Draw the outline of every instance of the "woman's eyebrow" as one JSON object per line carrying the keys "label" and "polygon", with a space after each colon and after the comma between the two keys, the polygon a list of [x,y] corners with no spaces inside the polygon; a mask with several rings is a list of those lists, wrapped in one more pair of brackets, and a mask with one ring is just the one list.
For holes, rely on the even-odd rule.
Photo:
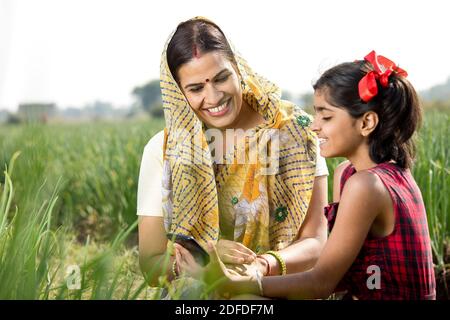
{"label": "woman's eyebrow", "polygon": [[214,80],[215,79],[221,76],[225,73],[229,72],[230,71],[226,68],[222,70],[214,76]]}
{"label": "woman's eyebrow", "polygon": [[[217,74],[212,78],[215,79],[219,77],[225,73],[230,71],[226,68],[222,70],[217,73]],[[189,87],[201,85],[204,83],[191,83],[187,85],[183,88],[185,89],[189,88]]]}

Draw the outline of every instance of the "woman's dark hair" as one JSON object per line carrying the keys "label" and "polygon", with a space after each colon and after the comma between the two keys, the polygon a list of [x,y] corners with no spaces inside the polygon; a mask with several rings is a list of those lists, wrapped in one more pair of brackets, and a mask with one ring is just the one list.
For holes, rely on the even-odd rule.
{"label": "woman's dark hair", "polygon": [[182,65],[188,62],[196,56],[213,51],[219,51],[233,63],[236,65],[236,63],[233,52],[221,29],[215,24],[207,20],[201,19],[192,19],[179,24],[167,47],[167,62],[172,75],[177,82],[179,81],[177,72]]}
{"label": "woman's dark hair", "polygon": [[354,118],[358,118],[370,110],[378,114],[379,120],[378,125],[368,138],[370,158],[376,163],[380,163],[393,160],[402,168],[410,168],[415,155],[415,146],[412,138],[414,133],[421,124],[422,114],[421,108],[416,91],[407,79],[393,72],[389,77],[388,87],[384,87],[377,81],[378,93],[373,99],[366,103],[360,98],[358,90],[358,83],[367,73],[373,70],[372,64],[363,60],[352,62],[342,63],[326,71],[313,86],[315,91],[321,91],[328,103],[336,107],[344,109]]}

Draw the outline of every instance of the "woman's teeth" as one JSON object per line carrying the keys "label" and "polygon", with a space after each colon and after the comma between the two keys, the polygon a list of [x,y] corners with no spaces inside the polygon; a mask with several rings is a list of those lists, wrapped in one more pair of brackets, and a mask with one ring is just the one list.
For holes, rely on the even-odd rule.
{"label": "woman's teeth", "polygon": [[327,142],[328,139],[320,138],[319,139],[319,143],[320,145],[326,142]]}
{"label": "woman's teeth", "polygon": [[215,108],[211,108],[207,110],[211,112],[213,113],[216,113],[221,111],[224,110],[227,104],[227,102],[224,102],[223,104]]}

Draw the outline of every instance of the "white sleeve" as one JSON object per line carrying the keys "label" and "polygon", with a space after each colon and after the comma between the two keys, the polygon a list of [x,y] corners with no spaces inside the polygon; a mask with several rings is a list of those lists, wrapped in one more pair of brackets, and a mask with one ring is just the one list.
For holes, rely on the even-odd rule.
{"label": "white sleeve", "polygon": [[317,154],[316,163],[316,170],[315,175],[316,177],[319,176],[329,175],[329,173],[325,159],[325,158],[320,155],[320,149],[318,141],[317,143],[317,147],[316,156]]}
{"label": "white sleeve", "polygon": [[163,159],[164,131],[161,131],[152,137],[145,147],[142,158],[141,163],[138,183],[137,202],[137,215],[146,216],[163,216],[162,207],[162,183]]}

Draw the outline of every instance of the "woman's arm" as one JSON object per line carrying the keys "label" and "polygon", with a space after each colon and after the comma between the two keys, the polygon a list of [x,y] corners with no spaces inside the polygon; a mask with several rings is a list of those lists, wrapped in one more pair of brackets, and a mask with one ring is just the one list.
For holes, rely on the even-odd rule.
{"label": "woman's arm", "polygon": [[139,229],[139,262],[141,270],[146,276],[150,285],[154,286],[158,286],[158,277],[162,275],[167,275],[169,281],[173,279],[172,266],[174,260],[174,256],[170,256],[167,262],[167,240],[162,217],[154,216],[141,216],[139,219],[138,231]]}
{"label": "woman's arm", "polygon": [[139,216],[139,222],[138,226],[139,234],[139,261],[142,272],[147,276],[150,285],[158,285],[158,277],[162,275],[167,275],[169,280],[173,279],[172,267],[174,256],[168,257],[166,254],[167,241],[162,212],[162,198],[161,183],[163,172],[163,157],[162,153],[164,138],[164,131],[160,131],[151,138],[144,149],[140,167],[137,197],[137,212]]}
{"label": "woman's arm", "polygon": [[[322,250],[327,238],[327,224],[323,209],[327,203],[327,176],[320,176],[315,178],[314,182],[312,195],[305,220],[302,225],[298,233],[297,240],[292,244],[282,250],[278,251],[281,256],[285,261],[288,273],[293,273],[307,270],[313,267],[317,260]],[[264,258],[268,261],[270,265],[271,275],[280,275],[280,266],[276,259],[272,255],[264,254]],[[265,262],[258,258],[258,261],[265,265]]]}

